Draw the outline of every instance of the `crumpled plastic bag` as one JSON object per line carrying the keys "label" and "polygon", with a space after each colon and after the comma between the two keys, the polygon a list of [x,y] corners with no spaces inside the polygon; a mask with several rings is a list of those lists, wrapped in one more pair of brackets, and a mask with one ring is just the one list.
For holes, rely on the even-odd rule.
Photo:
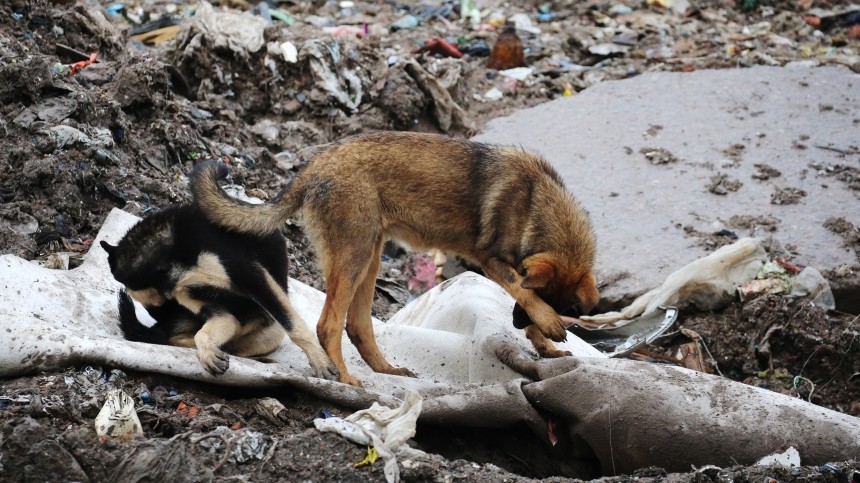
{"label": "crumpled plastic bag", "polygon": [[593,316],[583,316],[582,319],[607,324],[630,319],[640,315],[649,315],[661,306],[671,305],[679,308],[691,304],[702,310],[712,310],[727,304],[733,297],[737,286],[755,278],[765,259],[765,252],[758,239],[750,238],[743,238],[730,245],[724,246],[707,256],[693,262],[670,274],[662,285],[642,295],[630,305],[619,312],[610,312]]}
{"label": "crumpled plastic bag", "polygon": [[355,111],[362,101],[363,93],[361,80],[356,73],[346,67],[341,54],[340,46],[334,39],[309,39],[299,49],[298,59],[302,61],[307,60],[317,88],[321,89],[329,95],[341,105],[351,111]]}
{"label": "crumpled plastic bag", "polygon": [[135,404],[133,399],[121,389],[116,389],[107,393],[107,397],[104,405],[95,419],[95,426],[97,434],[101,437],[118,437],[128,439],[144,433],[135,409]]}
{"label": "crumpled plastic bag", "polygon": [[384,472],[388,483],[398,482],[401,478],[395,455],[409,449],[405,442],[415,435],[417,419],[421,412],[423,400],[419,394],[412,390],[408,390],[400,407],[392,409],[374,402],[369,409],[360,410],[346,418],[315,418],[314,423],[318,430],[326,432],[335,432],[347,439],[361,445],[372,445],[384,461]]}
{"label": "crumpled plastic bag", "polygon": [[474,124],[465,111],[455,102],[450,93],[439,79],[429,73],[416,61],[410,58],[404,61],[405,70],[416,82],[421,90],[425,92],[433,101],[433,111],[440,129],[447,133],[454,129],[464,129],[468,131],[474,130]]}
{"label": "crumpled plastic bag", "polygon": [[174,44],[185,50],[185,54],[191,54],[187,50],[192,49],[199,44],[199,37],[204,38],[209,46],[216,49],[228,49],[236,53],[239,57],[247,59],[250,53],[257,52],[265,45],[264,32],[267,22],[261,17],[224,11],[216,11],[209,2],[201,1],[190,23],[184,25],[177,34]]}

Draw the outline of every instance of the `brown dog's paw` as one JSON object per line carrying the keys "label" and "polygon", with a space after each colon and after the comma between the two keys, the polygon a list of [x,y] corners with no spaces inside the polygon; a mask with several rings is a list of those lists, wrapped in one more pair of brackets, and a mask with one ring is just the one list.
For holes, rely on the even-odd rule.
{"label": "brown dog's paw", "polygon": [[224,374],[229,367],[229,355],[217,348],[213,347],[214,348],[206,348],[198,349],[197,354],[201,363],[207,371],[216,376]]}
{"label": "brown dog's paw", "polygon": [[417,377],[410,369],[394,367],[392,365],[391,369],[387,370],[379,371],[381,372],[392,375],[404,376],[408,377],[417,378]]}
{"label": "brown dog's paw", "polygon": [[348,374],[339,374],[339,381],[343,383],[358,387],[364,387],[360,380],[355,378]]}
{"label": "brown dog's paw", "polygon": [[555,320],[548,324],[540,324],[538,327],[541,333],[548,338],[556,342],[561,342],[566,341],[567,334],[567,330],[562,324],[560,319],[556,316]]}
{"label": "brown dog's paw", "polygon": [[539,355],[544,358],[557,358],[571,356],[573,355],[570,351],[566,351],[555,349],[545,349],[543,350],[538,350]]}

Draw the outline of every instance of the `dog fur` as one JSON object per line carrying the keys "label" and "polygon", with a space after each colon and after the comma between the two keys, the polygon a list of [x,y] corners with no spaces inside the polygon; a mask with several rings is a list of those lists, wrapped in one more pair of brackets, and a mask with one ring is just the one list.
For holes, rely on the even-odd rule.
{"label": "dog fur", "polygon": [[218,185],[225,168],[212,163],[201,163],[192,175],[191,190],[200,208],[212,222],[238,233],[263,235],[279,229],[290,216],[301,209],[305,229],[323,265],[327,286],[326,301],[316,329],[321,343],[340,372],[340,381],[361,385],[346,369],[340,344],[345,318],[347,334],[369,366],[378,373],[413,375],[408,369],[394,367],[384,358],[376,344],[371,321],[371,308],[384,240],[397,239],[414,248],[436,248],[459,255],[482,268],[486,276],[500,284],[517,302],[512,316],[542,357],[558,357],[569,354],[556,349],[551,340],[563,341],[567,332],[558,315],[577,305],[581,313],[588,313],[600,299],[593,270],[596,243],[589,217],[564,186],[562,179],[542,157],[522,149],[469,142],[430,134],[381,132],[350,137],[327,147],[315,157],[281,193],[264,205],[251,205],[229,197]]}
{"label": "dog fur", "polygon": [[[331,379],[337,378],[337,371],[318,341],[293,309],[287,296],[288,260],[286,241],[279,230],[263,236],[231,232],[211,223],[195,205],[175,205],[146,217],[129,231],[115,247],[102,240],[112,274],[126,288],[119,296],[120,324],[127,339],[139,341],[197,348],[197,355],[205,369],[216,375],[223,374],[229,367],[228,352],[241,357],[253,357],[269,353],[278,348],[285,334],[306,353],[315,376]],[[141,303],[158,323],[148,329],[137,320],[130,297]]]}

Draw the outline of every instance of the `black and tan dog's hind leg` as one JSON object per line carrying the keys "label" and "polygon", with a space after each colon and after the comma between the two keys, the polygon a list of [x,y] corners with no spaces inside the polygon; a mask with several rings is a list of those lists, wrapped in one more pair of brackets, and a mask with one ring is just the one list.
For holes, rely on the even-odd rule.
{"label": "black and tan dog's hind leg", "polygon": [[226,352],[236,356],[254,359],[260,362],[273,363],[278,362],[266,356],[280,347],[287,334],[282,325],[267,318],[266,319],[252,322],[258,326],[249,330],[244,330],[245,333],[235,338],[221,348]]}
{"label": "black and tan dog's hind leg", "polygon": [[317,337],[304,322],[293,307],[282,285],[277,282],[268,271],[260,266],[260,272],[263,279],[264,286],[257,290],[253,297],[285,330],[288,337],[304,352],[308,359],[314,376],[322,379],[339,380],[339,371],[320,344]]}

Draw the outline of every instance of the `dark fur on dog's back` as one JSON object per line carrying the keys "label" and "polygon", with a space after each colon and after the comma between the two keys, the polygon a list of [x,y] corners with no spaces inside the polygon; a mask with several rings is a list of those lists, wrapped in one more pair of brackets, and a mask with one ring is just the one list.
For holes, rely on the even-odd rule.
{"label": "dark fur on dog's back", "polygon": [[266,268],[276,280],[286,282],[288,270],[288,257],[284,238],[280,231],[274,231],[261,235],[242,233],[224,230],[207,219],[195,205],[173,205],[146,217],[145,221],[133,226],[121,241],[121,250],[111,250],[109,260],[112,272],[117,280],[133,289],[153,287],[170,291],[173,281],[169,272],[175,263],[185,267],[192,267],[197,263],[199,255],[204,252],[216,253],[221,257],[228,272],[239,271],[244,267],[236,263],[258,264]]}
{"label": "dark fur on dog's back", "polygon": [[578,305],[585,313],[596,304],[599,296],[593,271],[596,243],[589,217],[565,187],[561,178],[543,158],[524,149],[483,144],[435,135],[397,132],[381,132],[350,137],[325,148],[305,167],[285,190],[263,206],[251,205],[229,198],[217,182],[224,169],[210,164],[200,165],[192,176],[191,186],[196,202],[210,220],[234,232],[264,234],[276,229],[301,208],[303,225],[322,262],[327,284],[326,302],[316,331],[341,374],[342,382],[360,383],[347,374],[340,346],[344,318],[347,333],[366,362],[377,372],[410,374],[408,370],[391,366],[377,349],[369,316],[380,255],[385,238],[402,240],[414,248],[435,248],[457,254],[478,266],[517,300],[513,316],[541,355],[554,358],[566,353],[556,350],[548,338],[561,342],[567,334],[558,314]]}

